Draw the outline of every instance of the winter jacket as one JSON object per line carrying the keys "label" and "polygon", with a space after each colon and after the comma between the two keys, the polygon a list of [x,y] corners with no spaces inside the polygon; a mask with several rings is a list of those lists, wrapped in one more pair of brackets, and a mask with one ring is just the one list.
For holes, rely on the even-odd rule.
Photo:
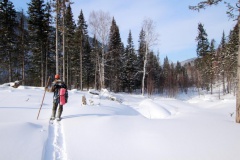
{"label": "winter jacket", "polygon": [[64,88],[66,89],[65,98],[66,103],[67,103],[68,97],[68,93],[66,84],[62,81],[60,80],[55,80],[52,84],[52,86],[51,91],[54,92],[53,97],[53,103],[55,103],[59,104],[60,102],[60,95],[59,97],[60,88]]}

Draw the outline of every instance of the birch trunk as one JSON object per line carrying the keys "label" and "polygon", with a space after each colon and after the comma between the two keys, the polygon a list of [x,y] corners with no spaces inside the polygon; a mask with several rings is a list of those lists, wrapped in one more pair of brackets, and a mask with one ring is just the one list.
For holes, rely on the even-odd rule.
{"label": "birch trunk", "polygon": [[148,50],[147,48],[148,48],[146,44],[146,49],[144,62],[143,71],[142,85],[142,96],[144,96],[145,82],[144,84],[145,80],[146,72],[147,58]]}

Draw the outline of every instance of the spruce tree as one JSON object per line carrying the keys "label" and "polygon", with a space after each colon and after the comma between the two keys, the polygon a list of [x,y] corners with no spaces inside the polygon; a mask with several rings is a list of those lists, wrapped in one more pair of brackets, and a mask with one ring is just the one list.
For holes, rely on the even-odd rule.
{"label": "spruce tree", "polygon": [[29,43],[31,54],[31,64],[30,68],[32,79],[32,83],[37,86],[44,86],[44,64],[45,59],[44,54],[45,56],[44,49],[44,43],[46,39],[44,38],[47,36],[45,30],[45,20],[44,9],[45,5],[43,0],[31,0],[31,2],[27,5],[29,6],[28,11],[29,18],[28,20],[28,24],[29,36],[31,40]]}
{"label": "spruce tree", "polygon": [[88,38],[87,25],[82,11],[81,9],[80,15],[78,17],[78,21],[76,31],[76,43],[77,43],[79,47],[78,46],[79,60],[79,82],[80,88],[82,91],[83,87],[83,60],[84,54],[87,54],[85,53],[84,52],[84,47],[86,46]]}
{"label": "spruce tree", "polygon": [[18,63],[17,71],[19,75],[18,79],[24,80],[22,82],[23,86],[24,85],[26,81],[26,77],[25,76],[27,72],[28,64],[28,57],[29,59],[28,52],[28,45],[27,45],[29,41],[27,28],[26,27],[26,23],[27,19],[25,15],[24,14],[23,9],[21,13],[19,13],[19,21],[17,29],[17,45],[16,50],[18,54]]}
{"label": "spruce tree", "polygon": [[228,41],[226,45],[225,63],[225,70],[227,86],[226,90],[228,94],[229,93],[234,89],[234,92],[236,87],[234,83],[235,83],[235,79],[237,76],[237,58],[238,52],[237,54],[238,48],[238,29],[237,25],[233,28],[234,29],[230,31]]}
{"label": "spruce tree", "polygon": [[119,92],[120,88],[120,84],[121,84],[120,80],[120,76],[122,65],[122,60],[121,58],[123,54],[122,51],[122,44],[120,36],[119,29],[114,18],[113,17],[112,24],[110,30],[109,40],[108,49],[106,74],[107,74],[109,80],[108,83],[110,90],[112,90],[116,92]]}
{"label": "spruce tree", "polygon": [[45,35],[43,44],[44,44],[43,50],[44,52],[44,60],[43,58],[44,63],[45,73],[45,85],[46,85],[49,75],[54,75],[56,70],[55,61],[54,56],[55,58],[55,29],[52,25],[53,23],[52,10],[50,3],[47,2],[45,7],[44,10],[44,23],[43,28],[44,26],[44,31]]}
{"label": "spruce tree", "polygon": [[76,73],[77,75],[76,68],[77,62],[75,62],[76,54],[78,55],[80,53],[76,52],[76,46],[79,45],[75,43],[75,39],[74,34],[75,36],[75,31],[76,27],[72,11],[72,9],[70,3],[67,7],[65,17],[65,29],[66,27],[65,34],[65,46],[66,64],[66,82],[69,87],[70,88],[71,88],[71,84],[74,84],[73,80],[76,79]]}
{"label": "spruce tree", "polygon": [[215,78],[215,63],[214,65],[215,59],[216,50],[215,47],[215,40],[213,39],[212,38],[209,49],[209,54],[207,60],[208,60],[207,63],[208,70],[207,73],[209,75],[209,79],[210,83],[211,95],[213,92],[213,86]]}
{"label": "spruce tree", "polygon": [[4,76],[3,77],[4,80],[8,80],[10,83],[13,79],[13,74],[14,74],[13,70],[14,66],[16,68],[18,66],[15,66],[14,65],[18,58],[15,51],[16,45],[16,35],[15,28],[17,23],[16,22],[16,12],[14,8],[14,6],[12,2],[8,0],[3,0],[0,4],[0,51],[1,68],[3,69],[4,73],[7,73],[8,77],[8,78],[4,79]]}
{"label": "spruce tree", "polygon": [[163,88],[164,86],[163,90],[165,93],[169,93],[170,89],[170,85],[171,81],[170,76],[171,72],[170,74],[170,64],[168,58],[169,57],[165,57],[164,59],[163,68],[163,74],[162,72],[163,76]]}
{"label": "spruce tree", "polygon": [[84,47],[83,64],[83,81],[85,85],[85,88],[86,86],[88,90],[92,85],[93,83],[94,85],[94,64],[92,60],[92,57],[94,60],[94,56],[91,52],[92,48],[89,41],[89,38],[87,37]]}
{"label": "spruce tree", "polygon": [[220,53],[219,51],[220,57],[220,64],[219,62],[220,66],[219,66],[221,70],[221,72],[220,73],[222,77],[222,81],[223,93],[224,94],[226,93],[225,78],[226,62],[226,58],[225,60],[227,52],[226,47],[227,42],[226,41],[225,33],[223,30],[222,38],[220,44]]}
{"label": "spruce tree", "polygon": [[206,32],[202,23],[199,23],[198,26],[198,36],[196,38],[197,43],[198,41],[197,48],[197,56],[201,58],[202,57],[206,55],[208,50],[209,44],[207,36],[208,36]]}
{"label": "spruce tree", "polygon": [[201,83],[200,84],[202,88],[209,89],[209,76],[207,72],[208,66],[206,62],[210,60],[207,59],[209,58],[208,53],[209,55],[209,44],[206,31],[205,30],[203,24],[199,23],[198,26],[198,36],[196,37],[197,45],[197,50],[196,50],[198,58],[196,61],[196,66],[199,71],[201,78],[201,80],[199,79]]}
{"label": "spruce tree", "polygon": [[123,89],[127,88],[129,93],[132,93],[133,89],[135,89],[134,83],[137,71],[136,64],[137,58],[137,54],[136,56],[135,51],[132,36],[131,31],[129,31],[128,39],[127,41],[128,43],[126,47],[125,54],[123,62],[123,67],[124,65],[122,80],[123,78]]}
{"label": "spruce tree", "polygon": [[140,32],[139,36],[139,40],[138,43],[139,41],[138,51],[137,60],[137,64],[136,62],[137,68],[136,81],[135,83],[136,87],[140,89],[142,84],[141,85],[142,81],[141,79],[143,76],[143,72],[144,56],[146,48],[145,41],[145,31],[144,33],[143,28]]}

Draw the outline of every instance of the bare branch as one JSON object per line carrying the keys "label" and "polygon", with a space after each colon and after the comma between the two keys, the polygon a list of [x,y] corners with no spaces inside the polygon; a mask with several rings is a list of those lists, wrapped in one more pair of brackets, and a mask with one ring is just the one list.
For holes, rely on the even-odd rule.
{"label": "bare branch", "polygon": [[194,10],[200,11],[201,9],[205,9],[207,7],[212,5],[216,5],[223,0],[205,0],[207,1],[203,1],[199,3],[195,6],[189,6],[189,9]]}

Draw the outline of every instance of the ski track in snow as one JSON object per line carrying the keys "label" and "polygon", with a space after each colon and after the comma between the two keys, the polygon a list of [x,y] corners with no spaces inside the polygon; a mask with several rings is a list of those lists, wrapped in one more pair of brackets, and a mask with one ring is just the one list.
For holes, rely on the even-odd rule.
{"label": "ski track in snow", "polygon": [[45,146],[45,152],[43,160],[44,159],[63,160],[68,160],[66,150],[64,137],[63,130],[61,123],[62,122],[53,122],[53,124],[49,124],[49,132],[47,142]]}

